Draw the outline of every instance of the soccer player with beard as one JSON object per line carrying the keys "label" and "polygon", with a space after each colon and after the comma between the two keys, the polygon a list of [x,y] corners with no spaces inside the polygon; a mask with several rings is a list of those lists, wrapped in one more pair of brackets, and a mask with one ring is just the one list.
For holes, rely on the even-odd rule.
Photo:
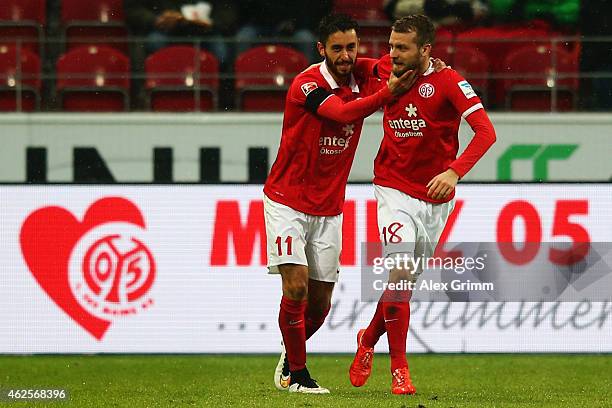
{"label": "soccer player with beard", "polygon": [[[434,70],[430,58],[435,32],[433,24],[426,16],[415,15],[402,18],[394,23],[390,37],[390,54],[368,68],[383,80],[391,75],[400,76],[412,71],[417,73],[417,80],[408,92],[385,105],[383,118],[384,136],[374,164],[374,184],[378,210],[378,222],[384,256],[433,257],[436,244],[453,209],[455,188],[457,181],[468,172],[496,140],[495,132],[479,98],[465,79],[452,69]],[[406,342],[410,316],[410,290],[387,290],[382,294],[374,315],[368,327],[359,331],[357,336],[358,350],[349,371],[351,383],[358,387],[365,384],[371,372],[374,347],[382,334],[387,333],[391,360],[392,394],[414,394],[416,390],[411,381],[406,356]],[[389,283],[416,281],[423,268],[402,269],[399,264],[389,272]],[[463,153],[458,157],[458,128],[463,117],[476,133]]]}
{"label": "soccer player with beard", "polygon": [[264,188],[264,212],[267,238],[268,266],[270,273],[280,273],[282,280],[282,296],[278,320],[284,343],[284,349],[275,372],[274,383],[278,389],[293,392],[322,394],[330,392],[312,379],[306,367],[306,340],[320,328],[329,310],[333,287],[338,278],[341,247],[342,211],[347,180],[365,118],[409,88],[414,81],[415,73],[407,72],[398,78],[391,73],[386,84],[372,76],[356,78],[352,73],[358,49],[357,23],[345,15],[330,15],[320,22],[318,49],[324,61],[308,68],[293,80],[287,95],[279,150]]}

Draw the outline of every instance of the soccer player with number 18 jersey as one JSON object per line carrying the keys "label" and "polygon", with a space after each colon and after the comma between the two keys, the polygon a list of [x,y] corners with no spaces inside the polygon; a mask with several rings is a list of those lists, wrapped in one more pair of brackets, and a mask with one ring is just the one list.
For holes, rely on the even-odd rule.
{"label": "soccer player with number 18 jersey", "polygon": [[[403,255],[416,258],[433,256],[436,244],[453,209],[455,185],[474,165],[496,140],[495,132],[479,98],[466,80],[453,69],[445,69],[437,73],[429,61],[434,35],[434,26],[426,16],[415,15],[402,18],[394,23],[390,37],[390,54],[375,63],[370,61],[358,69],[369,70],[383,80],[391,74],[400,75],[410,71],[417,71],[417,79],[410,90],[397,99],[385,105],[383,118],[384,136],[374,164],[374,184],[378,213],[378,223],[384,256]],[[392,394],[414,394],[416,390],[411,381],[406,358],[406,342],[410,316],[410,290],[387,290],[382,294],[373,318],[366,330],[360,330],[357,336],[358,350],[349,371],[351,383],[355,386],[363,386],[371,373],[374,346],[383,333],[387,333],[391,360]],[[403,269],[398,265],[389,272],[389,283],[415,282],[422,270],[413,268]],[[476,133],[462,154],[458,157],[458,128],[463,117]],[[409,285],[388,285],[398,287]]]}

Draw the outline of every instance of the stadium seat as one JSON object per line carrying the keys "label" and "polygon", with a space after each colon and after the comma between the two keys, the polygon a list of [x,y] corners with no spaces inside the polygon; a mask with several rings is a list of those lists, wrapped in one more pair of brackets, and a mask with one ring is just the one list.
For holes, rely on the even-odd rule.
{"label": "stadium seat", "polygon": [[439,58],[444,61],[448,65],[453,65],[454,53],[455,46],[454,45],[454,36],[451,31],[444,28],[438,28],[436,32],[435,42],[432,48],[432,57]]}
{"label": "stadium seat", "polygon": [[346,14],[361,22],[368,21],[383,22],[387,22],[388,19],[383,10],[383,0],[335,0],[334,3],[333,9],[335,13],[341,13]]}
{"label": "stadium seat", "polygon": [[386,21],[380,24],[376,22],[365,22],[361,25],[360,23],[359,34],[360,39],[370,39],[380,41],[384,41],[384,43],[388,43],[389,36],[391,31],[389,22]]}
{"label": "stadium seat", "polygon": [[376,58],[376,59],[380,58],[389,52],[389,47],[387,43],[383,43],[379,41],[372,41],[362,40],[359,42],[358,57]]}
{"label": "stadium seat", "polygon": [[81,0],[62,0],[61,15],[61,21],[64,31],[66,49],[87,45],[106,46],[114,48],[124,53],[128,53],[127,40],[127,29],[124,22],[123,0],[100,0],[89,2],[85,2]]}
{"label": "stadium seat", "polygon": [[477,49],[466,45],[459,45],[454,48],[453,68],[467,79],[481,99],[486,103],[488,98],[488,93],[490,70],[490,63],[486,55]]}
{"label": "stadium seat", "polygon": [[0,111],[21,111],[30,112],[38,110],[40,106],[41,72],[41,65],[39,57],[34,53],[27,49],[23,48],[19,50],[13,46],[0,45]]}
{"label": "stadium seat", "polygon": [[450,66],[454,67],[454,63],[453,65],[454,60],[455,48],[451,43],[439,43],[441,44],[436,43],[432,49],[431,57],[440,59]]}
{"label": "stadium seat", "polygon": [[219,67],[218,61],[213,54],[193,47],[185,46],[170,46],[162,49],[149,56],[145,62],[147,101],[149,108],[154,111],[208,111],[216,109]]}
{"label": "stadium seat", "polygon": [[90,111],[94,112],[109,111],[123,111],[129,108],[129,99],[128,94],[130,78],[130,66],[128,57],[112,48],[101,46],[83,46],[69,51],[58,59],[56,68],[57,76],[57,89],[62,109],[68,111]]}
{"label": "stadium seat", "polygon": [[559,47],[553,48],[549,46],[535,44],[525,46],[508,54],[504,60],[505,72],[513,77],[503,80],[503,91],[506,96],[506,107],[512,110],[529,111],[549,111],[553,109],[553,98],[556,93],[556,110],[564,111],[573,110],[578,89],[578,63],[572,54]]}
{"label": "stadium seat", "polygon": [[522,26],[506,25],[486,27],[476,27],[457,34],[455,40],[455,45],[474,48],[483,53],[488,59],[490,63],[490,70],[493,75],[490,88],[489,97],[490,101],[499,106],[504,106],[506,97],[504,91],[502,81],[496,78],[507,74],[503,63],[506,56],[514,50],[530,45],[545,45],[549,43],[551,37],[555,35],[547,25],[541,25],[535,24],[532,26]]}
{"label": "stadium seat", "polygon": [[308,67],[308,60],[303,54],[289,47],[274,45],[267,45],[253,48],[242,53],[235,60],[235,74],[236,78],[235,87],[237,95],[236,107],[245,111],[282,111],[284,108],[286,91],[295,76]]}
{"label": "stadium seat", "polygon": [[504,26],[492,26],[490,27],[477,27],[457,34],[456,39],[457,44],[469,46],[475,48],[484,53],[492,64],[493,72],[499,72],[503,71],[503,59],[511,51],[533,43],[537,41],[540,44],[546,44],[554,33],[545,27],[526,27]]}
{"label": "stadium seat", "polygon": [[380,25],[375,22],[373,23],[364,22],[360,27],[359,32],[359,38],[360,42],[358,55],[365,57],[378,58],[388,53],[389,49],[388,43],[390,31],[390,25],[387,21]]}
{"label": "stadium seat", "polygon": [[41,56],[41,36],[46,23],[45,4],[45,0],[4,0],[0,6],[0,45],[16,45],[20,41],[22,46]]}

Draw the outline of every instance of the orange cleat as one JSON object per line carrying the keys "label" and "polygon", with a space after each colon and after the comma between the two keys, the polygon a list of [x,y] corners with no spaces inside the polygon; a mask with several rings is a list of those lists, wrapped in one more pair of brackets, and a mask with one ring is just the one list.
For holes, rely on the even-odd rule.
{"label": "orange cleat", "polygon": [[357,335],[358,348],[355,356],[349,371],[350,380],[353,386],[358,387],[363,386],[367,381],[371,373],[374,348],[364,346],[361,342],[365,329],[360,329]]}
{"label": "orange cleat", "polygon": [[392,374],[393,378],[392,385],[392,393],[398,395],[407,394],[411,395],[416,393],[416,390],[411,381],[409,372],[408,367],[403,367],[395,370]]}

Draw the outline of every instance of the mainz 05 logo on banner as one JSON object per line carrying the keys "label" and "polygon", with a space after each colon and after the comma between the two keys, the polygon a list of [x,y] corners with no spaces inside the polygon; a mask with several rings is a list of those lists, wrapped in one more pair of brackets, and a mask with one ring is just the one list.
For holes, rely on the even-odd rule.
{"label": "mainz 05 logo on banner", "polygon": [[[278,305],[282,291],[279,276],[268,274],[262,185],[10,185],[0,186],[0,312],[0,353],[277,353],[281,338],[278,328]],[[455,207],[433,253],[414,252],[414,257],[382,257],[380,241],[396,242],[399,225],[379,231],[373,185],[348,185],[343,215],[341,265],[328,320],[308,345],[312,352],[353,352],[356,331],[368,323],[387,282],[386,270],[397,264],[419,265],[423,270],[414,289],[410,338],[411,352],[612,352],[612,184],[497,184],[477,185],[462,183],[458,185]]]}
{"label": "mainz 05 logo on banner", "polygon": [[141,313],[154,304],[150,292],[155,280],[156,266],[153,255],[141,237],[143,231],[146,227],[144,217],[136,205],[124,198],[110,197],[97,200],[89,207],[81,221],[68,210],[60,207],[44,207],[36,210],[27,217],[21,229],[20,240],[23,256],[32,274],[40,286],[59,307],[86,331],[100,341],[113,321]]}

